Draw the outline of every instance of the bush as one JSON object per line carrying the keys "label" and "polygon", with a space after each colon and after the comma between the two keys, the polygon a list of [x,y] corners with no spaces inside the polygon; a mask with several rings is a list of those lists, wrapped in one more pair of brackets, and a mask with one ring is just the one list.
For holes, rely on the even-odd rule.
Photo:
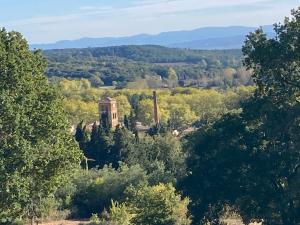
{"label": "bush", "polygon": [[48,221],[65,219],[69,217],[70,213],[70,211],[66,209],[64,210],[61,209],[60,206],[59,202],[54,197],[50,197],[43,200],[39,208],[39,217],[41,221]]}
{"label": "bush", "polygon": [[122,204],[112,206],[110,211],[111,215],[116,214],[118,221],[126,221],[126,223],[121,223],[121,225],[128,225],[132,224],[137,225],[189,225],[191,221],[188,215],[188,211],[187,207],[190,201],[186,198],[182,199],[180,195],[176,194],[175,189],[171,184],[167,185],[163,184],[160,184],[155,186],[142,186],[137,188],[132,186],[126,190],[127,198],[126,202]]}
{"label": "bush", "polygon": [[111,207],[110,210],[110,221],[115,224],[122,225],[130,225],[132,224],[131,221],[133,217],[133,216],[130,212],[126,204],[122,203],[120,204],[117,202],[112,201]]}
{"label": "bush", "polygon": [[100,170],[82,171],[80,175],[76,179],[74,182],[77,189],[73,197],[72,205],[76,208],[73,211],[73,216],[84,218],[88,218],[94,213],[101,213],[105,208],[109,208],[111,203],[112,199],[120,201],[124,199],[124,191],[127,187],[131,185],[136,186],[142,183],[147,183],[147,178],[146,173],[138,166],[129,167],[125,165],[121,165],[117,171],[111,167],[107,166]]}
{"label": "bush", "polygon": [[92,214],[92,217],[91,215],[90,220],[91,224],[100,224],[100,219],[98,215],[96,214]]}
{"label": "bush", "polygon": [[170,134],[168,132],[167,134],[151,136],[146,136],[139,138],[139,141],[136,145],[136,147],[131,149],[125,158],[125,162],[130,165],[134,165],[139,164],[147,173],[149,177],[149,183],[153,184],[164,183],[172,183],[174,184],[184,176],[186,172],[186,166],[185,164],[186,154],[182,148],[180,141]]}

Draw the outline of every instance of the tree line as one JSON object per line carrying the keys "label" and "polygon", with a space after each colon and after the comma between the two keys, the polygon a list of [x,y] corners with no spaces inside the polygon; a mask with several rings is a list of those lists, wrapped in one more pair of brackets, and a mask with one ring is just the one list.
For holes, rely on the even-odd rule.
{"label": "tree line", "polygon": [[[170,123],[173,129],[183,129],[192,126],[198,126],[207,123],[211,123],[224,114],[230,111],[238,111],[240,107],[240,102],[253,94],[254,86],[248,87],[243,86],[236,88],[225,90],[187,88],[161,89],[157,89],[160,120],[164,123]],[[64,79],[57,84],[65,97],[65,109],[69,115],[69,119],[72,124],[77,124],[83,119],[87,124],[99,120],[98,105],[99,98],[111,97],[117,99],[118,115],[121,121],[127,116],[132,116],[137,121],[149,126],[153,125],[153,102],[151,89],[139,89],[141,90],[125,89],[120,90],[97,88],[92,87],[89,81],[85,79],[77,80],[68,80]]]}
{"label": "tree line", "polygon": [[223,50],[207,51],[174,49],[158,46],[121,46],[117,47],[74,49],[50,50],[43,52],[48,61],[48,68],[46,73],[54,83],[62,78],[75,79],[79,79],[84,78],[89,80],[94,87],[109,86],[115,86],[119,88],[135,88],[140,87],[153,88],[178,86],[187,87],[213,87],[226,88],[252,84],[250,73],[243,68],[242,61],[242,54],[240,50]]}

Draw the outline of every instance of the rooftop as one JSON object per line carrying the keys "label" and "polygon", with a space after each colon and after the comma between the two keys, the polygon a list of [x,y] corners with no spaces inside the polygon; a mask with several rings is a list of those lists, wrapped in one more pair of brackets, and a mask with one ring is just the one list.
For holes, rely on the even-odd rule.
{"label": "rooftop", "polygon": [[105,103],[110,102],[116,102],[116,99],[108,97],[103,98],[101,99],[100,97],[99,101],[101,104],[101,102]]}

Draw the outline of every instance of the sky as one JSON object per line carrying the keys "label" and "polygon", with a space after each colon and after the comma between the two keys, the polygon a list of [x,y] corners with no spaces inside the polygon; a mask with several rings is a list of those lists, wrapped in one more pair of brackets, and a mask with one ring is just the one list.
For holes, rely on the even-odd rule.
{"label": "sky", "polygon": [[300,0],[0,0],[0,27],[4,27],[8,30],[15,30],[21,32],[31,44],[36,43],[49,43],[61,40],[72,40],[87,37],[114,37],[127,36],[144,33],[151,34],[156,34],[162,32],[182,30],[191,30],[197,28],[211,26],[230,26],[234,25],[253,26],[269,25],[278,22],[283,21],[284,17],[290,15],[290,9],[300,7]]}

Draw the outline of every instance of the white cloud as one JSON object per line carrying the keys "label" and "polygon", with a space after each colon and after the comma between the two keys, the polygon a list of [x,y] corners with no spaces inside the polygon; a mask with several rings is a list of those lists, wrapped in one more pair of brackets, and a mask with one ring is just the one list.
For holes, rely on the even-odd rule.
{"label": "white cloud", "polygon": [[85,16],[96,15],[100,15],[105,13],[120,14],[128,14],[128,16],[141,16],[160,14],[167,14],[174,13],[183,12],[191,10],[203,10],[206,8],[219,7],[239,5],[244,5],[256,3],[260,2],[264,2],[266,0],[243,0],[243,3],[239,0],[208,0],[210,1],[202,0],[143,0],[136,2],[134,6],[120,8],[104,7],[84,6],[79,8],[80,12],[76,13],[69,14],[61,16],[39,17],[12,21],[2,22],[9,26],[28,25],[40,23],[41,24],[47,23],[58,22],[77,19]]}

